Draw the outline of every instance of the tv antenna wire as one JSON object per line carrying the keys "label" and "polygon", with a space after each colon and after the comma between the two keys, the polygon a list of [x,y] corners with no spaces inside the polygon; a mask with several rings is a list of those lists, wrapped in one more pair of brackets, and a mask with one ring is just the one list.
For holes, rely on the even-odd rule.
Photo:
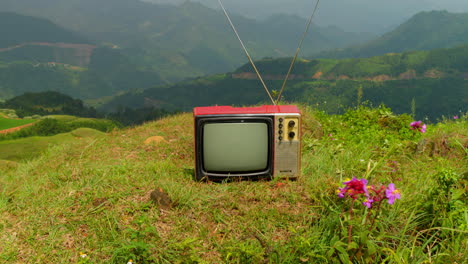
{"label": "tv antenna wire", "polygon": [[283,83],[282,87],[278,95],[277,100],[275,104],[278,104],[280,100],[285,87],[293,68],[296,61],[299,53],[302,47],[303,43],[312,23],[313,18],[315,15],[316,11],[317,11],[320,0],[317,0],[316,4],[312,13],[309,19],[305,30],[303,34],[298,47],[296,50],[295,55],[292,60],[286,76]]}
{"label": "tv antenna wire", "polygon": [[289,68],[281,89],[276,101],[274,100],[269,91],[269,90],[249,53],[242,40],[237,30],[229,16],[224,6],[220,0],[218,0],[219,3],[231,27],[238,39],[256,74],[263,86],[273,105],[277,105],[280,100],[288,79],[296,61],[301,48],[303,43],[312,23],[313,18],[318,8],[320,0],[317,0],[316,4],[312,13],[308,21],[305,32],[304,32],[300,41],[299,46],[296,50],[295,55],[293,58]]}
{"label": "tv antenna wire", "polygon": [[270,99],[274,106],[276,104],[267,87],[256,66],[244,44],[237,31],[226,10],[224,6],[221,1],[222,0],[218,0],[219,3],[226,17],[238,39],[245,53],[248,58],[258,77],[264,88]]}

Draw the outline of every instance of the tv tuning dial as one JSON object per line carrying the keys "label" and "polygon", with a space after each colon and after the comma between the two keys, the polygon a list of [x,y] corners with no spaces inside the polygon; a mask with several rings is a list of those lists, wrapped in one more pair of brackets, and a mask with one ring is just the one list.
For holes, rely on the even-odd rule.
{"label": "tv tuning dial", "polygon": [[295,126],[295,121],[291,120],[290,122],[289,120],[288,127],[290,127],[291,128]]}
{"label": "tv tuning dial", "polygon": [[290,137],[288,138],[294,138],[295,136],[295,132],[289,132],[288,136]]}

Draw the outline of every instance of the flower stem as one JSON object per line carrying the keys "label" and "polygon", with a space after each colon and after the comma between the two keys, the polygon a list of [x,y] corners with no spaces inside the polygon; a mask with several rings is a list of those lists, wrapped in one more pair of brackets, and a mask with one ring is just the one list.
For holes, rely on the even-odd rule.
{"label": "flower stem", "polygon": [[350,209],[350,213],[349,216],[350,214],[348,229],[348,244],[351,244],[352,240],[352,232],[353,226],[352,222],[353,218],[353,209],[355,201],[356,200],[352,200],[352,201],[349,211]]}
{"label": "flower stem", "polygon": [[377,217],[380,210],[381,205],[383,200],[382,200],[378,202],[377,207],[375,211],[374,217],[372,219],[371,224],[368,230],[371,231],[373,228],[376,221],[375,221]]}

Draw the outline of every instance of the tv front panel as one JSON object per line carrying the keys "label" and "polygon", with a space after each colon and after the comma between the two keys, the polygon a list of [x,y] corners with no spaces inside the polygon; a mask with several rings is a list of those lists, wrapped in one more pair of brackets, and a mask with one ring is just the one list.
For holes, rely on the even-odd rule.
{"label": "tv front panel", "polygon": [[275,117],[275,143],[274,175],[296,178],[300,173],[300,154],[301,150],[300,137],[300,115],[289,113],[284,114],[278,113]]}

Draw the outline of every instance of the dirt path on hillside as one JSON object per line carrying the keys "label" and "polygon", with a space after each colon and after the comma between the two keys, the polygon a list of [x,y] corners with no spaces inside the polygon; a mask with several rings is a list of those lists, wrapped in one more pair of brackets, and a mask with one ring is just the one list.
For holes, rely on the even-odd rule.
{"label": "dirt path on hillside", "polygon": [[7,129],[1,130],[0,129],[0,134],[6,134],[18,131],[24,128],[32,125],[36,123],[36,122],[28,124],[27,124],[20,126]]}

